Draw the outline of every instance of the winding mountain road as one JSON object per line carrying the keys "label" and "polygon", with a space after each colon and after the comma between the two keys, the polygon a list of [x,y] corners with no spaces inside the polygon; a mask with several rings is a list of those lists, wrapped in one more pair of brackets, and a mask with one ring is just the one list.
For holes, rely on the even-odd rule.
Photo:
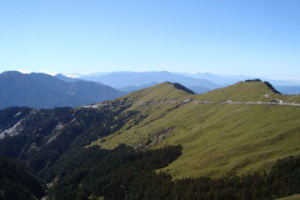
{"label": "winding mountain road", "polygon": [[[257,105],[276,106],[289,106],[300,107],[300,103],[290,102],[285,102],[281,100],[277,100],[270,102],[266,102],[256,101],[258,102],[249,101],[245,102],[228,100],[226,101],[207,101],[209,100],[198,101],[187,99],[183,101],[174,100],[164,101],[136,101],[123,103],[122,105],[135,105],[133,104],[140,105],[145,105],[147,106],[157,104],[167,105],[170,104],[191,104],[191,103],[195,105],[214,104],[219,105],[217,104],[224,105]],[[96,108],[104,106],[114,105],[118,105],[119,104],[108,102],[100,102],[102,103],[92,105],[82,106],[85,108]]]}

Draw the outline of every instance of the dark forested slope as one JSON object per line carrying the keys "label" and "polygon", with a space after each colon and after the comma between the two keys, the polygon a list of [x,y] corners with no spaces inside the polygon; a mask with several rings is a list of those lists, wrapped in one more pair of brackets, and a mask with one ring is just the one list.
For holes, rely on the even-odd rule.
{"label": "dark forested slope", "polygon": [[30,200],[34,200],[39,199],[45,195],[45,192],[43,187],[36,177],[34,177],[27,167],[23,164],[17,161],[4,157],[0,157],[0,200],[19,200],[23,199]]}

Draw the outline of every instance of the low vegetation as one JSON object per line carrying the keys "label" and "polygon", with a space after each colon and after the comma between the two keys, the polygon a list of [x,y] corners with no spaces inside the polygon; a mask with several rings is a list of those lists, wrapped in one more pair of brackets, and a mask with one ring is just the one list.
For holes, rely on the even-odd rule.
{"label": "low vegetation", "polygon": [[[212,91],[201,95],[194,95],[181,85],[166,83],[136,92],[116,100],[79,108],[34,109],[26,108],[10,108],[0,111],[0,136],[0,156],[10,157],[20,163],[26,163],[28,169],[15,168],[19,177],[23,173],[31,175],[30,171],[38,177],[37,192],[46,182],[49,190],[47,194],[50,199],[150,199],[156,200],[191,199],[275,199],[299,193],[299,162],[300,152],[299,135],[300,127],[299,123],[300,113],[299,107],[279,105],[246,105],[222,104],[223,101],[260,101],[269,102],[277,99],[290,102],[297,102],[298,96],[286,96],[275,93],[263,82],[256,81],[252,82],[242,82],[224,89]],[[19,194],[35,197],[41,196],[42,193],[37,193],[12,177],[9,177],[11,191],[18,191],[20,186],[25,186]],[[213,101],[218,103],[212,104],[197,104],[196,101]],[[2,188],[0,197],[5,198],[3,191],[10,191]],[[25,196],[16,196],[12,199],[26,199]]]}

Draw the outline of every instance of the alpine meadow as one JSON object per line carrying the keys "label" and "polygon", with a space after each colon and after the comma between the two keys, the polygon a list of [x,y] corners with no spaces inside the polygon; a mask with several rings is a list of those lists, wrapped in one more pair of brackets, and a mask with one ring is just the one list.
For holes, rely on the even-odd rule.
{"label": "alpine meadow", "polygon": [[0,2],[0,200],[296,200],[300,199],[300,10],[300,0],[256,0],[248,1],[228,0],[186,0],[104,1],[56,0],[51,1],[33,0],[25,1],[14,0]]}

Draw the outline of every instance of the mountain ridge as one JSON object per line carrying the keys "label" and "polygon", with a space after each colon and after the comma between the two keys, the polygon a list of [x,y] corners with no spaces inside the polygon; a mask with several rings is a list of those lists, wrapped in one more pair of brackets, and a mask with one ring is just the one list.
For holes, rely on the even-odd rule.
{"label": "mountain ridge", "polygon": [[[242,81],[249,79],[254,79],[254,77],[238,75],[221,75],[209,73],[198,73],[194,74],[184,73],[177,73],[165,71],[147,71],[143,72],[121,71],[120,72],[92,73],[87,75],[83,75],[77,74],[77,76],[87,80],[98,81],[102,78],[106,81],[108,85],[113,84],[112,86],[121,90],[125,90],[126,92],[130,92],[134,90],[146,88],[146,86],[151,86],[153,82],[159,83],[164,81],[177,82],[195,90],[200,93],[208,92],[207,90],[215,89],[225,87],[236,83]],[[278,80],[261,77],[259,77],[263,80],[270,82],[278,90],[282,93],[289,94],[299,94],[299,80]],[[197,87],[205,87],[203,88],[198,88],[199,91],[197,91]],[[121,80],[118,82],[115,80]],[[199,82],[195,82],[196,79]],[[213,83],[214,85],[210,84]]]}
{"label": "mountain ridge", "polygon": [[[292,102],[300,97],[276,94],[264,82],[241,82],[227,88],[219,89],[199,95],[192,94],[180,85],[179,89],[174,83],[166,82],[149,88],[134,92],[125,96],[110,101],[106,101],[74,109],[68,108],[59,108],[47,110],[20,108],[10,110],[6,109],[1,111],[0,115],[4,117],[0,122],[1,135],[4,139],[0,140],[2,152],[13,153],[5,148],[10,148],[9,141],[24,141],[19,150],[24,156],[37,155],[35,159],[29,162],[39,170],[43,170],[39,163],[52,163],[56,160],[46,160],[52,156],[62,155],[54,151],[68,152],[71,147],[75,145],[76,149],[80,147],[98,146],[108,150],[113,149],[122,144],[128,145],[137,150],[150,149],[160,149],[164,147],[181,145],[182,149],[182,155],[169,165],[157,171],[169,172],[175,179],[204,176],[219,177],[228,173],[249,174],[266,170],[279,159],[291,156],[300,157],[299,135],[300,127],[299,123],[300,113],[300,107],[286,105],[280,102],[271,102],[277,99],[281,99],[288,102]],[[53,154],[48,155],[49,147],[67,145],[65,148],[52,149]],[[32,139],[25,140],[17,139],[25,136]],[[248,100],[256,104],[247,104]],[[265,95],[267,91],[269,95],[267,99]],[[243,102],[235,105],[235,101]],[[44,140],[37,140],[40,136]],[[38,118],[40,123],[35,123]],[[21,156],[16,152],[16,157]],[[5,121],[11,121],[8,125]],[[8,117],[7,113],[12,113]]]}
{"label": "mountain ridge", "polygon": [[[264,82],[241,82],[227,88],[219,89],[199,95],[193,95],[168,91],[164,88],[171,88],[168,82],[134,93],[133,98],[125,97],[128,102],[137,102],[127,109],[144,114],[138,124],[133,126],[128,123],[128,127],[93,143],[93,145],[99,145],[103,148],[111,149],[122,143],[138,148],[144,147],[149,148],[159,148],[170,145],[183,145],[183,155],[164,169],[172,174],[175,178],[192,177],[197,177],[202,175],[219,176],[232,171],[239,173],[250,173],[264,169],[276,160],[290,155],[299,156],[300,152],[297,149],[297,137],[300,127],[297,119],[300,115],[300,109],[282,105],[280,103],[272,104],[272,100],[281,99],[290,102],[300,99],[300,96],[281,95],[276,93]],[[228,100],[245,101],[238,105],[233,102],[223,103]],[[195,102],[210,100],[217,103],[206,102],[201,104]],[[160,95],[163,91],[168,96],[164,98]],[[279,155],[275,154],[278,150],[283,152]],[[211,159],[207,160],[207,155],[211,155]],[[249,90],[256,90],[249,94]],[[248,101],[255,102],[248,105]],[[268,93],[268,98],[264,95]],[[154,96],[158,98],[148,98]]]}
{"label": "mountain ridge", "polygon": [[187,87],[194,86],[201,86],[206,87],[210,89],[215,89],[221,86],[204,79],[198,79],[180,74],[173,73],[165,71],[160,72],[115,72],[98,76],[89,75],[81,76],[80,78],[87,80],[98,82],[98,81],[111,86],[115,88],[120,88],[138,85],[142,85],[149,84],[155,82],[161,83],[166,81],[173,82],[177,82]]}
{"label": "mountain ridge", "polygon": [[92,103],[94,102],[113,99],[124,95],[125,93],[116,90],[108,86],[103,85],[99,85],[96,83],[84,81],[66,82],[49,75],[40,73],[23,74],[16,71],[11,71],[0,74],[0,94],[1,98],[0,102],[1,108],[13,106],[26,106],[40,108],[51,108],[59,106],[69,106],[74,107]]}

